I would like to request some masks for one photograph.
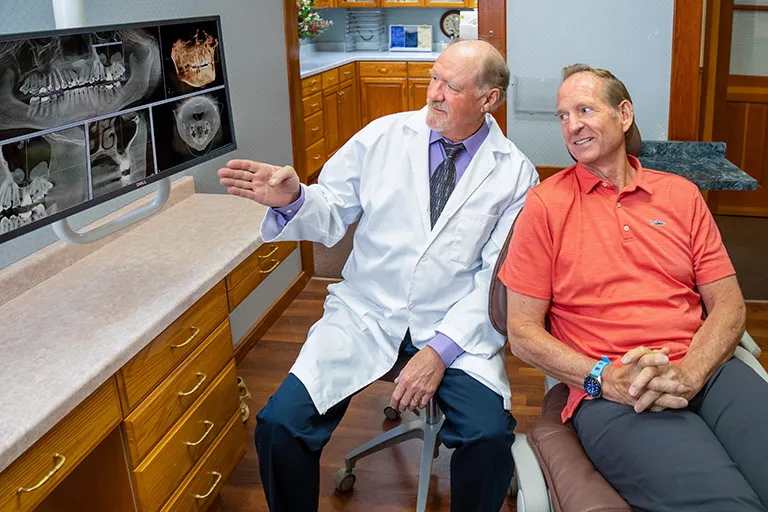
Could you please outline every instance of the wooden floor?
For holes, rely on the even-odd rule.
[[[344,453],[396,425],[385,420],[381,410],[389,401],[393,385],[384,383],[375,383],[353,399],[345,417],[324,451],[321,461],[320,512],[411,512],[415,507],[421,441],[413,440],[378,453],[359,462],[356,468],[357,480],[353,491],[348,494],[337,494],[333,488],[333,475],[342,466]],[[222,490],[219,510],[223,512],[255,512],[268,510],[261,485],[255,448],[253,442],[254,416],[284,379],[297,355],[311,325],[321,317],[328,281],[313,279],[287,310],[251,351],[238,368],[238,375],[243,377],[252,395],[250,402],[251,417],[246,424],[247,453]],[[513,413],[518,423],[517,431],[526,432],[534,425],[540,414],[544,392],[543,373],[526,365],[508,353],[507,368],[513,394]],[[427,511],[449,511],[449,471],[450,451],[441,446],[440,456],[434,462]],[[768,346],[768,322],[750,325],[750,331],[764,348]],[[516,510],[514,500],[508,499],[501,511],[508,512]],[[764,351],[761,361],[768,368],[768,351]]]

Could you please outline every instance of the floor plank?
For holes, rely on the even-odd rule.
[[[409,512],[415,509],[421,440],[414,440],[378,453],[360,462],[356,467],[357,480],[353,493],[337,494],[333,488],[333,475],[343,464],[344,453],[396,425],[385,420],[381,410],[388,404],[392,389],[391,384],[377,382],[354,398],[344,419],[324,451],[321,461],[320,512]],[[246,424],[245,434],[248,452],[223,488],[219,508],[223,512],[267,511],[258,471],[258,463],[252,437],[255,426],[254,416],[284,379],[297,355],[311,325],[321,317],[328,281],[312,279],[304,290],[238,366],[238,374],[243,377],[252,395],[250,402],[251,417]],[[544,374],[507,353],[507,368],[513,392],[513,413],[518,422],[517,432],[525,432],[532,428],[540,415],[544,392]],[[442,447],[433,467],[427,511],[449,511],[450,498],[449,485],[450,450]],[[768,334],[761,319],[750,322],[757,332],[751,333],[763,348],[768,348]],[[514,501],[508,498],[502,512],[516,511]],[[761,362],[768,368],[768,350],[764,350]],[[762,314],[764,308],[756,307]]]

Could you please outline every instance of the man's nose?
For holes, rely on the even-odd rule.
[[[582,129],[584,125],[582,121],[577,117],[570,117],[567,123],[567,128],[569,133],[573,134],[577,134]]]
[[[427,92],[427,98],[432,101],[442,101],[442,91],[436,81],[431,81],[428,87]]]

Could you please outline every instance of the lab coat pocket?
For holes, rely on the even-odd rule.
[[[494,228],[499,217],[498,215],[490,215],[478,212],[470,211],[463,211],[458,213],[455,219],[453,237],[451,245],[451,259],[456,262],[469,266],[481,257],[481,252],[488,240],[492,231]]]

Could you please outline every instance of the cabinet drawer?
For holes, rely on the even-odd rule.
[[[340,67],[339,70],[339,78],[340,82],[342,82],[356,78],[355,77],[355,63],[351,63]]]
[[[293,247],[297,244],[294,242],[269,242],[261,245],[249,256],[242,262],[226,277],[227,289],[231,291],[248,277],[254,270],[258,269],[265,260],[275,254],[281,246],[288,245]]]
[[[298,245],[296,242],[276,242],[262,245],[272,248],[269,252],[265,252],[266,256],[261,259],[258,266],[236,286],[229,290],[229,301],[232,311],[280,264]]]
[[[146,512],[153,512],[159,509],[205,452],[223,430],[228,421],[239,408],[239,404],[235,365],[232,360],[204,395],[167,435],[133,473],[141,511]]]
[[[33,510],[120,422],[122,417],[115,380],[111,378],[86,399],[0,474],[0,512],[19,512]],[[19,492],[22,488],[27,490]]]
[[[409,78],[431,78],[430,71],[435,63],[432,62],[407,62],[407,72]]]
[[[246,450],[242,422],[238,411],[230,420],[222,433],[203,459],[198,464],[164,506],[161,512],[197,512],[206,510],[215,499],[226,481],[243,456]]]
[[[302,97],[307,97],[318,92],[322,91],[322,80],[321,75],[315,75],[302,79]]]
[[[360,77],[378,77],[382,76],[399,77],[407,77],[407,62],[358,62]]]
[[[193,353],[189,358],[151,393],[124,421],[124,429],[131,466],[135,468],[156,443],[206,390],[219,372],[233,356],[233,352],[230,326],[227,318]]]
[[[324,140],[320,140],[306,149],[306,165],[308,177],[321,169],[326,160],[326,154]]]
[[[324,124],[323,112],[321,111],[304,120],[304,128],[305,148],[323,138],[324,130]]]
[[[123,409],[127,415],[151,390],[198,346],[206,336],[228,316],[226,288],[223,280],[193,305],[121,369],[117,374]]]
[[[339,72],[338,68],[336,68],[331,70],[323,72],[322,75],[322,85],[324,89],[331,87],[339,83]]]
[[[317,93],[303,99],[303,114],[305,118],[313,114],[322,110],[322,92]]]

